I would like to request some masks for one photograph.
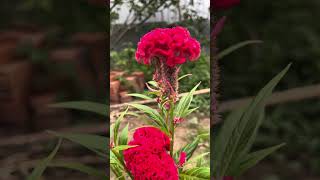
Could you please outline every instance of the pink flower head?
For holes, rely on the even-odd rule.
[[[215,10],[222,9],[227,9],[240,3],[240,0],[211,0],[211,4],[213,9]]]
[[[153,30],[146,34],[141,38],[137,48],[136,55],[136,59],[139,63],[143,63],[147,65],[151,64],[152,59],[157,58],[166,63],[169,67],[173,67],[179,64],[183,64],[188,60],[193,61],[197,60],[200,55],[201,48],[199,42],[192,37],[187,29],[179,26],[172,28],[158,28]]]
[[[133,140],[129,142],[129,145],[139,145],[139,146],[128,149],[123,152],[124,158],[126,164],[126,168],[130,171],[135,180],[148,180],[152,179],[163,180],[178,180],[178,171],[174,161],[171,156],[167,153],[170,143],[169,138],[162,132],[158,129],[153,127],[143,127],[136,130],[133,136]]]
[[[183,151],[180,153],[179,166],[182,167],[186,161],[186,154],[187,156],[186,152]]]

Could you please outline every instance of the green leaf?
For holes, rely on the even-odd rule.
[[[178,78],[178,82],[179,81],[184,78],[190,76],[192,76],[192,74],[186,74]]]
[[[133,93],[129,94],[126,94],[129,96],[136,97],[148,100],[152,100],[153,98],[150,97],[143,94]]]
[[[196,167],[191,169],[185,170],[179,174],[180,180],[209,180],[210,178],[210,168],[206,167]]]
[[[103,152],[107,152],[109,147],[108,146],[108,138],[103,136],[88,134],[69,133],[60,133],[52,131],[47,131],[50,133],[58,137],[67,139],[71,141],[81,145],[91,150],[92,149],[99,150]]]
[[[156,110],[149,107],[149,106],[138,104],[128,104],[131,106],[138,109],[146,114],[153,120],[154,120],[155,125],[159,127],[163,130],[168,134],[168,129],[166,124],[163,118]]]
[[[125,118],[124,117],[127,113],[129,108],[128,108],[123,112],[122,112],[115,122],[114,129],[113,128],[114,132],[113,131],[114,139],[114,143],[116,147],[118,144],[118,133],[121,121]]]
[[[249,41],[244,41],[236,44],[228,48],[217,54],[214,58],[217,60],[221,59],[226,56],[239,49],[248,45],[253,44],[258,44],[263,43],[263,41],[257,40],[247,40]]]
[[[119,137],[119,141],[118,144],[121,145],[126,145],[128,141],[128,134],[129,124],[127,124],[123,130],[121,132]]]
[[[190,106],[193,99],[193,94],[200,84],[199,82],[190,92],[185,95],[180,99],[178,104],[175,109],[175,116],[178,117],[184,118],[187,113],[188,115],[188,111]]]
[[[199,107],[195,107],[197,108],[189,109],[182,115],[185,117],[186,117],[192,113],[193,112],[197,110],[198,108],[199,110]]]
[[[149,84],[155,87],[158,87],[158,83],[155,81],[148,81],[148,85]]]
[[[242,174],[244,172],[250,168],[254,166],[259,162],[269,155],[271,154],[285,145],[285,143],[284,143],[271,147],[261,150],[248,154],[241,163],[240,167],[235,174],[237,175],[237,176]]]
[[[205,133],[207,134],[201,134],[196,137],[191,143],[186,145],[180,149],[180,150],[175,153],[175,159],[178,159],[179,156],[182,151],[186,153],[187,157],[186,155],[187,160],[191,158],[194,152],[198,146],[199,143],[201,139],[205,138],[209,136],[209,134]]]
[[[108,117],[109,116],[108,113],[109,106],[108,106],[104,104],[92,102],[86,101],[71,101],[69,102],[65,102],[53,104],[49,105],[49,107],[60,108],[66,108],[70,109],[81,110],[91,112],[104,116]]]
[[[114,151],[110,151],[110,168],[115,175],[116,175],[117,179],[121,180],[125,180],[125,176],[124,175],[125,171],[123,166],[122,164],[117,157],[113,152]]]
[[[52,160],[56,154],[58,150],[60,147],[62,140],[63,139],[59,139],[59,141],[54,149],[47,158],[46,158],[40,162],[37,166],[37,167],[34,168],[32,172],[27,178],[27,180],[39,180],[47,167]]]
[[[212,147],[211,149],[212,161],[212,168],[213,172],[216,177],[221,177],[220,174],[221,170],[223,166],[223,158],[227,155],[225,155],[227,147],[227,142],[231,141],[233,133],[233,132],[236,128],[237,125],[240,120],[241,117],[244,112],[244,109],[239,109],[234,111],[223,121],[223,125],[221,128],[217,134],[217,132],[213,132],[213,137],[211,142],[210,143]]]
[[[87,174],[91,176],[96,177],[100,179],[106,180],[109,179],[107,176],[105,171],[102,171],[91,167],[80,163],[62,162],[53,162],[48,165],[51,167],[58,167],[70,169],[79,171]]]
[[[130,148],[137,147],[137,145],[132,146],[128,145],[120,145],[113,148],[114,151],[122,151]]]
[[[241,115],[239,118],[238,113],[235,119],[230,119],[226,121],[232,120],[236,122],[225,122],[222,128],[220,133],[224,134],[223,136],[219,134],[218,137],[219,139],[214,141],[221,144],[213,144],[214,147],[222,146],[225,149],[219,149],[223,152],[220,154],[214,154],[218,160],[213,162],[219,165],[214,165],[214,171],[215,175],[219,177],[227,175],[233,175],[234,170],[238,169],[242,160],[242,158],[246,156],[250,149],[252,145],[259,127],[262,121],[265,100],[270,96],[274,88],[289,69],[290,65],[287,66],[287,67],[268,83],[258,94],[252,101],[250,104]],[[229,127],[223,127],[225,126],[231,126]],[[218,169],[217,166],[221,166]]]
[[[184,166],[188,164],[190,164],[196,162],[200,159],[201,159],[210,154],[210,152],[205,152],[207,153],[203,153],[199,155],[198,155],[195,157],[189,159],[184,165]]]

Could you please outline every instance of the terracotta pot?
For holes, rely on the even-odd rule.
[[[129,102],[132,101],[132,97],[130,96],[128,96],[128,92],[127,91],[123,91],[121,92],[120,93],[120,99],[121,103]]]
[[[129,76],[125,78],[126,82],[125,81],[125,86],[128,87],[132,88],[135,92],[140,92],[141,90],[138,79],[136,76]]]
[[[28,106],[28,98],[30,94],[30,90],[31,78],[32,69],[31,64],[25,61],[26,62],[12,63],[0,66],[0,87],[1,91],[0,98],[0,121],[20,126],[25,126],[30,117],[30,114]]]
[[[144,73],[142,72],[135,72],[131,75],[138,77],[137,78],[139,85],[139,90],[140,92],[144,90],[145,86],[145,82]]]
[[[115,103],[119,103],[120,101],[119,93],[120,85],[120,81],[111,81],[110,84],[110,101]]]
[[[56,102],[56,94],[54,93],[47,93],[45,94],[39,94],[33,95],[30,99],[31,107],[33,112],[32,117],[33,129],[39,131],[37,130],[53,129],[57,129],[65,127],[70,123],[70,116],[67,112],[66,110],[59,108],[51,108],[47,105],[52,104]]]
[[[98,91],[99,85],[98,87],[97,79],[94,73],[90,68],[91,64],[89,60],[90,59],[85,58],[84,53],[85,55],[85,49],[81,48],[60,48],[62,49],[57,49],[49,53],[49,60],[54,63],[63,66],[67,65],[71,65],[72,68],[74,68],[77,78],[77,82],[83,87],[94,91]],[[64,74],[62,74],[62,76],[67,76]],[[61,73],[60,76],[61,78]]]

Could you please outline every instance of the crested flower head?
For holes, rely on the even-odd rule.
[[[178,180],[178,171],[174,161],[172,157],[168,153],[170,146],[170,141],[167,135],[166,135],[160,130],[156,128],[152,127],[143,127],[138,129],[134,132],[133,139],[127,144],[132,145],[138,145],[138,146],[128,149],[123,152],[126,167],[131,173],[135,180],[147,180],[151,179],[164,180]]]
[[[153,30],[146,34],[141,38],[137,48],[136,55],[136,60],[140,63],[146,64],[148,65],[152,63],[155,59],[165,62],[166,65],[170,67],[174,67],[177,65],[185,63],[188,60],[193,61],[197,60],[200,54],[201,49],[200,47],[200,43],[192,37],[187,29],[179,26],[172,28],[158,28]]]

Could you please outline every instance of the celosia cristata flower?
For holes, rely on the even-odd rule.
[[[236,5],[240,3],[240,0],[211,0],[211,4],[212,8],[216,10],[221,9],[226,9]]]
[[[130,172],[135,180],[148,180],[152,179],[163,180],[178,180],[178,171],[174,161],[167,151],[169,150],[170,146],[170,141],[167,135],[158,129],[153,127],[143,127],[136,130],[133,136],[133,139],[127,144],[132,145],[137,145],[139,146],[128,149],[123,152],[126,167]]]
[[[153,30],[146,34],[141,38],[137,48],[136,55],[136,59],[139,63],[143,63],[148,65],[151,64],[154,59],[158,59],[165,62],[167,66],[172,67],[181,64],[185,63],[187,60],[194,61],[198,59],[201,50],[199,42],[193,38],[191,36],[188,30],[185,28],[179,26],[172,28],[158,28]]]

